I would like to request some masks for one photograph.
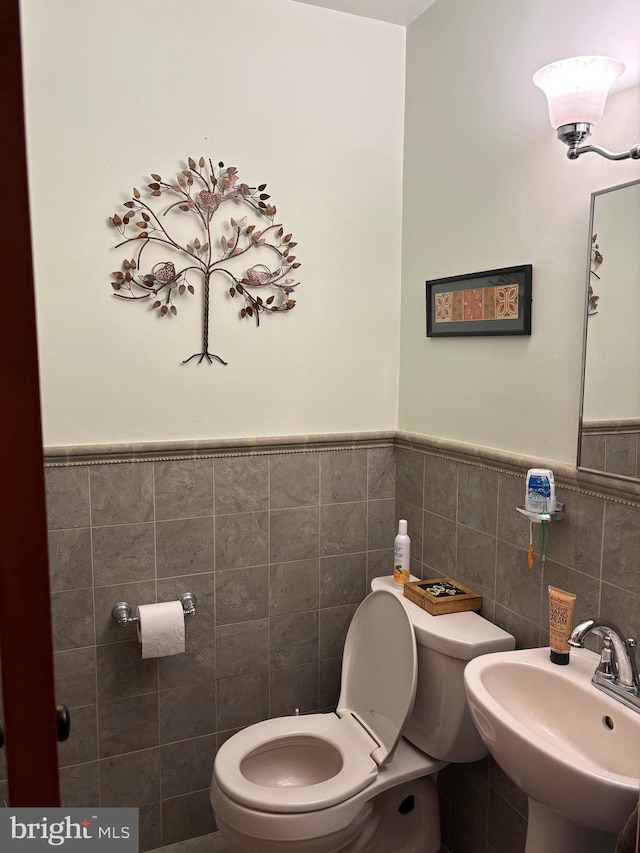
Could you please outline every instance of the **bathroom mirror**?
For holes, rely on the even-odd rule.
[[[578,447],[578,467],[621,479],[640,481],[640,180],[592,193],[589,237],[588,296],[586,312],[582,386],[582,403]]]

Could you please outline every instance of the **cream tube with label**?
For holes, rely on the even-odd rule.
[[[567,640],[571,632],[576,595],[549,585],[548,589],[549,597],[549,609],[550,659],[554,664],[565,665],[569,663],[569,655],[570,649]]]

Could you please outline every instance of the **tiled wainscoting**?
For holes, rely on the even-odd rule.
[[[367,576],[390,572],[395,512],[395,458],[391,440],[365,445],[236,454],[193,454],[193,458],[135,459],[108,456],[94,463],[46,468],[58,699],[71,709],[75,736],[60,747],[62,789],[65,805],[140,806],[143,851],[215,830],[209,802],[209,787],[215,748],[236,729],[272,716],[328,708],[337,703],[342,647],[349,620],[367,591]],[[199,615],[187,621],[187,655],[142,661],[135,627],[120,627],[111,620],[112,605],[123,599],[134,605],[174,599],[187,590],[197,594]]]
[[[408,519],[412,538],[413,573],[421,577],[452,576],[483,594],[483,615],[514,635],[519,649],[548,644],[548,584],[577,593],[575,621],[599,615],[616,621],[628,636],[640,637],[640,490],[636,484],[627,487],[632,499],[596,494],[594,478],[569,472],[569,484],[557,489],[557,499],[566,504],[566,519],[550,524],[548,555],[543,567],[537,547],[533,570],[527,568],[529,522],[514,509],[524,501],[524,475],[535,459],[519,467],[517,459],[481,460],[459,452],[441,453],[427,442],[399,440],[397,450],[397,512]],[[527,799],[490,757],[474,764],[448,766],[439,776],[443,841],[453,853],[523,853],[527,813]]]
[[[387,433],[240,446],[88,449],[49,452],[46,460],[58,700],[72,710],[73,738],[59,747],[64,805],[140,806],[143,851],[215,831],[207,794],[216,747],[236,729],[271,716],[331,708],[337,701],[342,649],[347,626],[372,577],[390,573],[397,517],[407,517],[412,541],[412,570],[419,577],[451,575],[483,594],[483,614],[515,635],[520,647],[547,643],[546,586],[550,583],[578,593],[576,619],[601,614],[616,620],[630,635],[640,635],[640,489],[634,485],[619,494],[606,480],[555,469],[567,519],[551,525],[547,563],[527,569],[528,522],[514,510],[523,501],[525,468],[542,463],[443,442]],[[443,841],[453,853],[519,853],[525,848],[526,798],[488,758],[476,764],[449,767],[440,774]],[[134,628],[114,625],[111,608],[120,599],[136,604],[174,599],[187,590],[198,595],[199,616],[187,621],[187,654],[158,660],[142,660]]]
[[[640,423],[633,421],[622,422],[582,422],[581,463],[586,468],[629,477],[640,477]]]

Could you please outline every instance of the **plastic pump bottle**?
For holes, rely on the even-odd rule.
[[[409,581],[410,573],[410,538],[407,534],[407,520],[401,519],[398,526],[398,533],[394,541],[394,561],[393,584],[396,589],[403,589],[405,583]]]

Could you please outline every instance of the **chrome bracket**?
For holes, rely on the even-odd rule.
[[[561,502],[556,501],[555,510],[552,512],[543,512],[539,513],[528,510],[523,506],[517,506],[516,509],[519,513],[525,516],[532,522],[537,523],[561,520],[565,518],[565,504]]]
[[[136,624],[140,621],[138,616],[134,616],[132,606],[127,602],[122,601],[115,604],[112,610],[112,618],[118,625],[125,626],[131,624]],[[187,592],[179,596],[179,600],[182,606],[185,616],[197,616],[197,599],[195,593]]]
[[[596,153],[610,160],[640,159],[640,144],[633,145],[629,150],[621,152],[612,152],[602,146],[592,145],[581,145],[590,136],[593,125],[586,122],[562,125],[557,130],[558,138],[568,146],[567,157],[572,160],[577,159],[583,153]]]

